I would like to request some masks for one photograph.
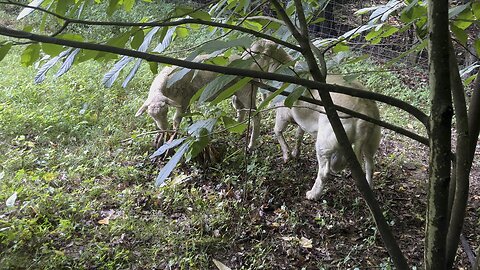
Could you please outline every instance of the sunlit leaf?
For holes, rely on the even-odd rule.
[[[171,141],[164,144],[155,151],[149,158],[152,159],[157,157],[163,154],[168,150],[176,147],[186,140],[186,138],[178,138],[180,139],[175,139]]]
[[[119,0],[109,0],[109,4],[107,10],[107,15],[110,16],[119,8]]]
[[[135,3],[135,0],[123,0],[124,9],[128,12],[131,11]]]
[[[16,19],[19,20],[27,16],[36,10],[33,8],[24,8],[19,14]],[[45,1],[43,0],[33,0],[32,2],[28,4],[28,6],[33,7],[38,7]]]
[[[449,17],[450,19],[456,16],[462,12],[470,6],[470,5],[468,2],[467,4],[456,6],[453,7],[449,9]]]
[[[29,66],[31,65],[39,58],[40,54],[40,46],[38,43],[34,43],[27,46],[25,50],[23,52],[21,56],[21,64],[24,66]]]
[[[463,30],[454,25],[451,25],[450,28],[451,30],[454,34],[456,38],[461,44],[466,45],[466,44],[468,37],[467,33]]]
[[[74,62],[76,55],[80,52],[80,48],[76,48],[68,55],[60,68],[55,75],[55,77],[59,77],[65,73],[70,69]]]
[[[332,50],[335,54],[336,53],[344,51],[348,51],[349,50],[349,46],[346,45],[342,42],[337,44],[332,48]]]
[[[187,37],[189,33],[188,29],[184,27],[177,27],[175,31],[178,37],[183,38]]]
[[[219,261],[215,259],[213,259],[213,261],[216,267],[220,270],[230,270],[232,269],[226,266],[226,265]]]
[[[180,80],[191,71],[191,69],[185,68],[179,68],[170,76],[167,82],[167,88],[170,87]]]
[[[291,84],[285,83],[283,83],[280,88],[279,88],[274,92],[269,95],[268,96],[258,107],[258,110],[260,110],[267,106],[270,102],[275,103],[280,101],[280,99],[276,99],[276,97],[280,95],[280,93],[281,93],[286,90],[286,88]],[[274,100],[275,98],[275,101],[271,101]],[[282,101],[284,99],[283,97]]]
[[[159,174],[156,179],[155,184],[157,186],[161,186],[159,185],[163,184],[166,179],[177,165],[186,151],[188,150],[191,144],[192,143],[187,141],[178,148],[176,152],[168,162],[161,170]]]
[[[17,192],[14,192],[6,201],[6,203],[5,203],[7,207],[13,207],[15,204],[17,197]]]
[[[44,81],[46,77],[47,72],[63,57],[69,53],[72,49],[70,48],[60,53],[59,55],[52,58],[40,68],[34,78],[34,82],[36,83],[40,83]]]
[[[61,45],[47,43],[43,43],[41,44],[42,50],[43,52],[51,56],[55,56],[59,54],[66,49]]]
[[[139,69],[142,62],[142,59],[136,59],[134,65],[125,79],[122,84],[122,87],[125,88],[127,87],[128,83],[132,80],[136,73]]]

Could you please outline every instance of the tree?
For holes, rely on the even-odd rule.
[[[50,31],[41,26],[36,33],[0,26],[0,35],[14,38],[1,42],[0,60],[6,55],[17,39],[26,40],[28,45],[22,55],[22,64],[30,65],[37,61],[42,53],[50,55],[50,59],[40,70],[35,80],[41,81],[46,73],[59,61],[63,62],[59,75],[69,70],[74,63],[91,59],[106,61],[116,59],[116,55],[124,55],[106,75],[105,83],[113,83],[129,61],[138,60],[122,84],[126,85],[134,77],[141,59],[151,62],[152,69],[156,70],[158,63],[174,65],[189,69],[207,70],[225,74],[299,85],[319,91],[321,101],[301,97],[306,101],[323,105],[329,120],[345,155],[357,186],[369,208],[392,260],[398,269],[408,269],[408,264],[398,245],[366,180],[360,165],[355,156],[337,113],[338,108],[332,102],[329,92],[338,92],[382,102],[408,112],[420,121],[428,131],[427,138],[381,120],[374,123],[401,133],[430,147],[428,201],[425,244],[425,268],[430,269],[450,269],[453,265],[463,224],[468,195],[469,177],[479,130],[478,106],[480,99],[480,83],[477,75],[470,107],[468,111],[449,26],[459,44],[466,43],[465,30],[480,19],[480,3],[471,3],[450,7],[448,1],[430,1],[426,4],[418,1],[391,1],[384,5],[362,9],[358,13],[370,13],[368,24],[357,27],[337,38],[319,42],[309,35],[309,25],[313,23],[328,1],[246,1],[235,1],[225,0],[195,8],[184,6],[177,6],[168,18],[155,18],[140,22],[110,22],[81,19],[83,9],[98,2],[85,1],[33,0],[29,6],[18,2],[4,1],[0,4],[19,6],[23,8],[18,17],[20,19],[34,12],[54,19],[55,27],[49,26]],[[350,38],[366,33],[375,40],[386,37],[398,31],[405,31],[413,26],[420,42],[411,52],[429,45],[431,101],[429,117],[414,106],[392,97],[351,88],[325,84],[326,66],[324,56],[327,51],[337,52],[345,49]],[[295,62],[305,61],[312,80],[300,78],[294,71],[294,63],[286,63],[276,73],[250,70],[236,67],[216,65],[215,60],[221,61],[221,54],[228,55],[237,50],[244,50],[252,44],[254,37],[268,39],[292,51],[296,55]],[[184,60],[161,55],[170,43],[199,27],[211,33],[213,39],[195,48]],[[109,27],[114,26],[123,28],[121,33],[105,41],[100,37],[85,38],[73,32],[70,25],[79,25]],[[118,9],[132,10],[136,4],[134,0],[109,1],[107,13],[112,14]],[[211,53],[213,64],[190,62],[194,57],[202,53]],[[452,141],[451,130],[453,114],[455,116],[456,146],[453,154],[450,146]],[[186,142],[179,147],[178,153],[183,154],[194,144]],[[276,89],[257,82],[277,95],[281,93],[282,88]],[[395,16],[402,23],[401,27],[392,24],[390,18]],[[372,121],[363,115],[347,112],[353,116]],[[175,162],[167,164],[165,171],[173,169]],[[480,51],[480,43],[476,39],[477,51]],[[167,174],[163,173],[160,180],[165,179]],[[265,9],[272,11],[265,15]]]

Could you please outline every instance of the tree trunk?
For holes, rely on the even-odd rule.
[[[425,268],[435,270],[446,269],[445,257],[446,253],[446,234],[448,227],[447,211],[448,207],[448,191],[451,169],[451,161],[450,157],[451,147],[452,101],[450,89],[449,58],[448,0],[429,0],[428,5],[429,39],[430,38],[429,48],[430,90],[431,88],[430,101],[431,110],[429,133],[430,146],[429,169],[429,181],[427,194],[427,215],[425,243]]]

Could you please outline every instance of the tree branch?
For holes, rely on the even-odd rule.
[[[107,52],[144,59],[145,61],[164,63],[183,67],[191,69],[197,69],[210,71],[230,75],[235,75],[277,81],[292,83],[304,86],[308,88],[324,91],[328,88],[330,91],[373,100],[385,103],[401,109],[407,112],[416,118],[426,127],[428,127],[428,116],[415,107],[405,102],[398,99],[377,93],[338,85],[329,85],[322,83],[287,75],[236,68],[219,66],[208,64],[192,62],[133,50],[106,45],[75,41],[40,35],[23,31],[14,30],[6,27],[0,26],[0,35],[46,43],[56,44],[70,47]]]
[[[94,26],[110,26],[133,27],[159,27],[176,26],[188,24],[199,24],[204,25],[235,30],[261,38],[269,40],[282,45],[296,51],[301,51],[300,47],[297,46],[290,43],[266,34],[250,29],[239,26],[204,20],[191,18],[174,21],[161,21],[140,23],[124,22],[116,22],[94,21],[75,19],[64,16],[39,7],[31,7],[25,4],[10,2],[0,1],[0,4],[10,4],[35,9],[48,14],[54,16],[71,24],[80,24]]]
[[[446,260],[447,268],[451,268],[453,264],[460,239],[460,235],[462,231],[468,198],[469,186],[469,178],[472,162],[468,162],[470,142],[468,122],[468,117],[464,92],[463,84],[460,76],[454,48],[450,38],[450,49],[449,60],[451,89],[456,122],[456,152],[454,177],[452,177],[449,193],[454,194],[452,204],[449,210],[450,215],[449,220],[448,232],[446,240]]]

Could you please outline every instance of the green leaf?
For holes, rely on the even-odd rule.
[[[250,20],[245,20],[242,24],[242,26],[248,29],[251,29],[257,31],[261,31],[263,27],[263,25],[257,22]]]
[[[76,34],[66,33],[68,34],[63,34],[58,36],[58,38],[64,39],[66,40],[79,41],[83,41],[84,39],[81,35],[77,34]]]
[[[209,132],[206,128],[202,128],[199,132],[199,136],[197,138],[192,144],[190,148],[190,151],[188,152],[186,160],[188,161],[196,156],[203,151],[204,148],[209,144],[210,140],[209,136]]]
[[[7,43],[1,45],[0,48],[0,61],[2,61],[5,57],[11,48],[13,44],[11,42],[7,42]]]
[[[214,105],[220,102],[221,101],[226,99],[233,95],[235,92],[241,89],[253,79],[249,77],[245,77],[238,81],[234,84],[223,91],[210,103],[213,105]]]
[[[124,9],[128,12],[130,12],[132,9],[135,3],[135,0],[123,0]]]
[[[119,7],[119,0],[109,0],[109,4],[107,10],[107,15],[109,16],[113,15],[113,14]]]
[[[475,19],[475,17],[473,13],[470,9],[466,9],[455,18],[453,24],[459,28],[464,30],[468,28],[472,24]]]
[[[450,28],[451,30],[454,34],[456,38],[461,44],[466,45],[466,44],[468,37],[467,33],[463,30],[459,28],[454,25],[451,25]]]
[[[137,50],[143,42],[145,37],[143,30],[140,29],[136,31],[130,44],[132,48],[133,49]]]
[[[189,33],[189,30],[187,28],[183,27],[177,27],[175,30],[176,33],[178,37],[183,38],[187,37]]]
[[[258,107],[258,111],[261,110],[269,104],[270,102],[271,101],[286,89],[290,84],[288,83],[283,83],[281,87],[267,97]]]
[[[202,10],[198,10],[194,12],[189,15],[193,18],[202,20],[207,21],[211,21],[211,17],[209,13]]]
[[[477,20],[480,20],[480,2],[478,1],[474,1],[476,2],[472,3],[472,11],[475,16]]]
[[[47,54],[51,56],[55,56],[59,54],[64,50],[63,46],[55,44],[43,43],[41,44],[42,48],[42,51]]]
[[[181,158],[184,154],[189,148],[191,144],[191,141],[188,141],[184,143],[179,147],[174,155],[162,169],[156,179],[155,184],[157,186],[161,186],[159,185],[163,184],[166,179],[177,165],[180,162]]]
[[[302,96],[305,90],[305,88],[303,87],[298,87],[285,99],[284,104],[284,105],[290,108],[291,108],[296,101]]]
[[[247,124],[245,123],[240,123],[232,118],[227,116],[222,116],[221,120],[222,120],[224,126],[229,132],[234,133],[240,134],[244,132],[247,127]]]
[[[158,72],[158,62],[148,62],[150,70],[153,74],[157,74]]]
[[[450,19],[456,16],[462,12],[470,6],[469,2],[468,4],[461,5],[453,7],[449,9],[449,17]]]
[[[21,64],[24,66],[29,66],[31,65],[39,58],[40,54],[40,45],[37,43],[33,44],[30,44],[23,52],[21,56]]]
[[[480,40],[478,37],[474,42],[474,46],[476,51],[476,55],[479,56],[480,56]]]
[[[219,40],[214,40],[206,43],[196,50],[195,51],[195,52],[188,56],[185,60],[189,61],[195,58],[198,54],[202,53],[206,53],[206,54],[235,47],[242,47],[249,48],[253,42],[253,40],[249,37],[244,36],[240,38],[227,41]]]
[[[332,50],[334,53],[338,53],[344,51],[349,51],[349,47],[342,42],[340,43],[339,43],[332,48]]]
[[[236,76],[230,75],[220,75],[207,85],[202,92],[199,98],[199,101],[202,102],[208,101],[213,98],[217,96],[220,91],[221,91],[230,83],[236,78]]]

